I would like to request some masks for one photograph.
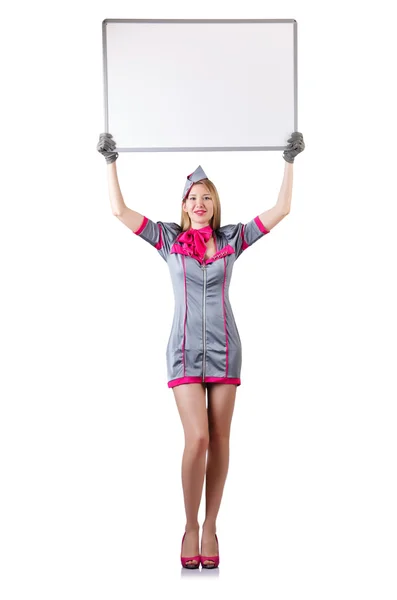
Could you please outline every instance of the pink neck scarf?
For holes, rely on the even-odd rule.
[[[189,230],[183,232],[178,238],[178,242],[182,242],[182,247],[186,249],[189,256],[193,256],[199,259],[199,260],[203,260],[204,255],[206,250],[206,244],[211,237],[213,232],[212,226],[208,225],[199,229],[190,228]]]

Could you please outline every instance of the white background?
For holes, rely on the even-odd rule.
[[[249,2],[233,6],[215,2],[183,3],[80,2],[19,4],[3,12],[2,53],[1,298],[0,547],[2,599],[123,599],[160,597],[225,598],[230,595],[276,599],[396,599],[396,361],[395,106],[395,26],[390,3]],[[219,571],[183,571],[178,558],[185,521],[181,481],[183,431],[172,390],[167,387],[165,353],[175,303],[167,266],[155,249],[132,233],[110,211],[105,160],[95,149],[104,121],[101,23],[104,18],[295,18],[298,23],[298,130],[303,133],[307,149],[295,159],[291,214],[237,261],[229,294],[243,344],[242,384],[238,389],[232,427],[229,471],[217,524],[221,561]],[[245,222],[275,204],[285,169],[281,152],[123,153],[116,163],[125,204],[155,220],[180,222],[180,199],[187,174],[201,164],[220,192],[223,224]],[[193,72],[190,93],[200,95],[206,86],[205,74]],[[204,495],[198,521],[203,522]]]

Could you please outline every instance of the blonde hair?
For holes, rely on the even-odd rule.
[[[221,207],[218,193],[216,188],[212,181],[206,178],[195,183],[195,185],[199,183],[204,184],[207,188],[212,198],[213,202],[213,215],[209,223],[213,230],[220,228],[221,216]],[[188,230],[191,226],[191,220],[187,212],[184,211],[182,205],[181,210],[181,224],[180,224],[182,231]],[[186,199],[181,202],[186,204]]]

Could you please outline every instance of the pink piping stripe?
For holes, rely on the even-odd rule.
[[[225,302],[224,293],[226,278],[226,258],[224,258],[224,274],[222,290],[222,299],[224,315],[224,326],[225,330],[226,346],[226,369],[225,376],[227,379],[228,369],[228,339],[227,330],[226,315]]]
[[[263,224],[258,215],[254,219],[255,222],[261,231],[261,232],[265,234],[270,232],[269,231]]]
[[[162,248],[163,244],[162,234],[162,230],[160,225],[158,222],[159,234],[159,241],[155,246],[158,250]]]
[[[244,237],[244,233],[245,225],[243,224],[241,232],[242,242],[242,251],[243,251],[250,246],[249,245],[246,241]]]
[[[190,255],[186,249],[176,243],[174,243],[170,250],[170,254],[175,253],[188,256],[201,264],[209,264],[227,255],[235,253],[234,248],[228,244],[228,245],[221,249],[216,251],[216,253],[210,258],[204,261],[200,261],[199,259],[194,256],[190,256]]]
[[[159,240],[155,246],[156,249],[159,250],[163,247],[163,242],[162,229],[160,224],[158,222],[159,236]],[[145,215],[141,224],[138,230],[132,232],[138,235],[143,231],[146,226],[148,219]]]
[[[191,377],[187,376],[189,377],[184,377],[175,379],[168,381],[168,387],[171,388],[181,384],[194,383],[202,383],[202,377]],[[241,385],[241,378],[219,377],[205,377],[205,383],[226,383],[230,384]]]
[[[187,295],[186,276],[186,272],[185,257],[183,254],[182,256],[184,275],[184,282],[185,304],[185,310],[184,327],[184,331],[182,347],[183,372],[183,376],[185,377],[185,343],[186,331],[187,309]]]
[[[142,232],[146,225],[148,221],[148,219],[145,215],[141,224],[137,231],[134,231],[135,234],[138,235]]]
[[[222,377],[223,378],[211,377],[205,377],[205,382],[224,383],[230,383],[240,385],[242,379],[238,378]]]

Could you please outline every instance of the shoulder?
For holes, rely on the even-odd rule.
[[[173,222],[169,222],[157,221],[157,224],[168,234],[176,237],[182,230],[180,226],[177,223]]]
[[[237,235],[241,235],[241,232],[243,228],[243,223],[238,223],[236,224],[231,224],[225,225],[221,227],[216,230],[220,235],[224,235],[227,239],[231,239],[235,237]]]

